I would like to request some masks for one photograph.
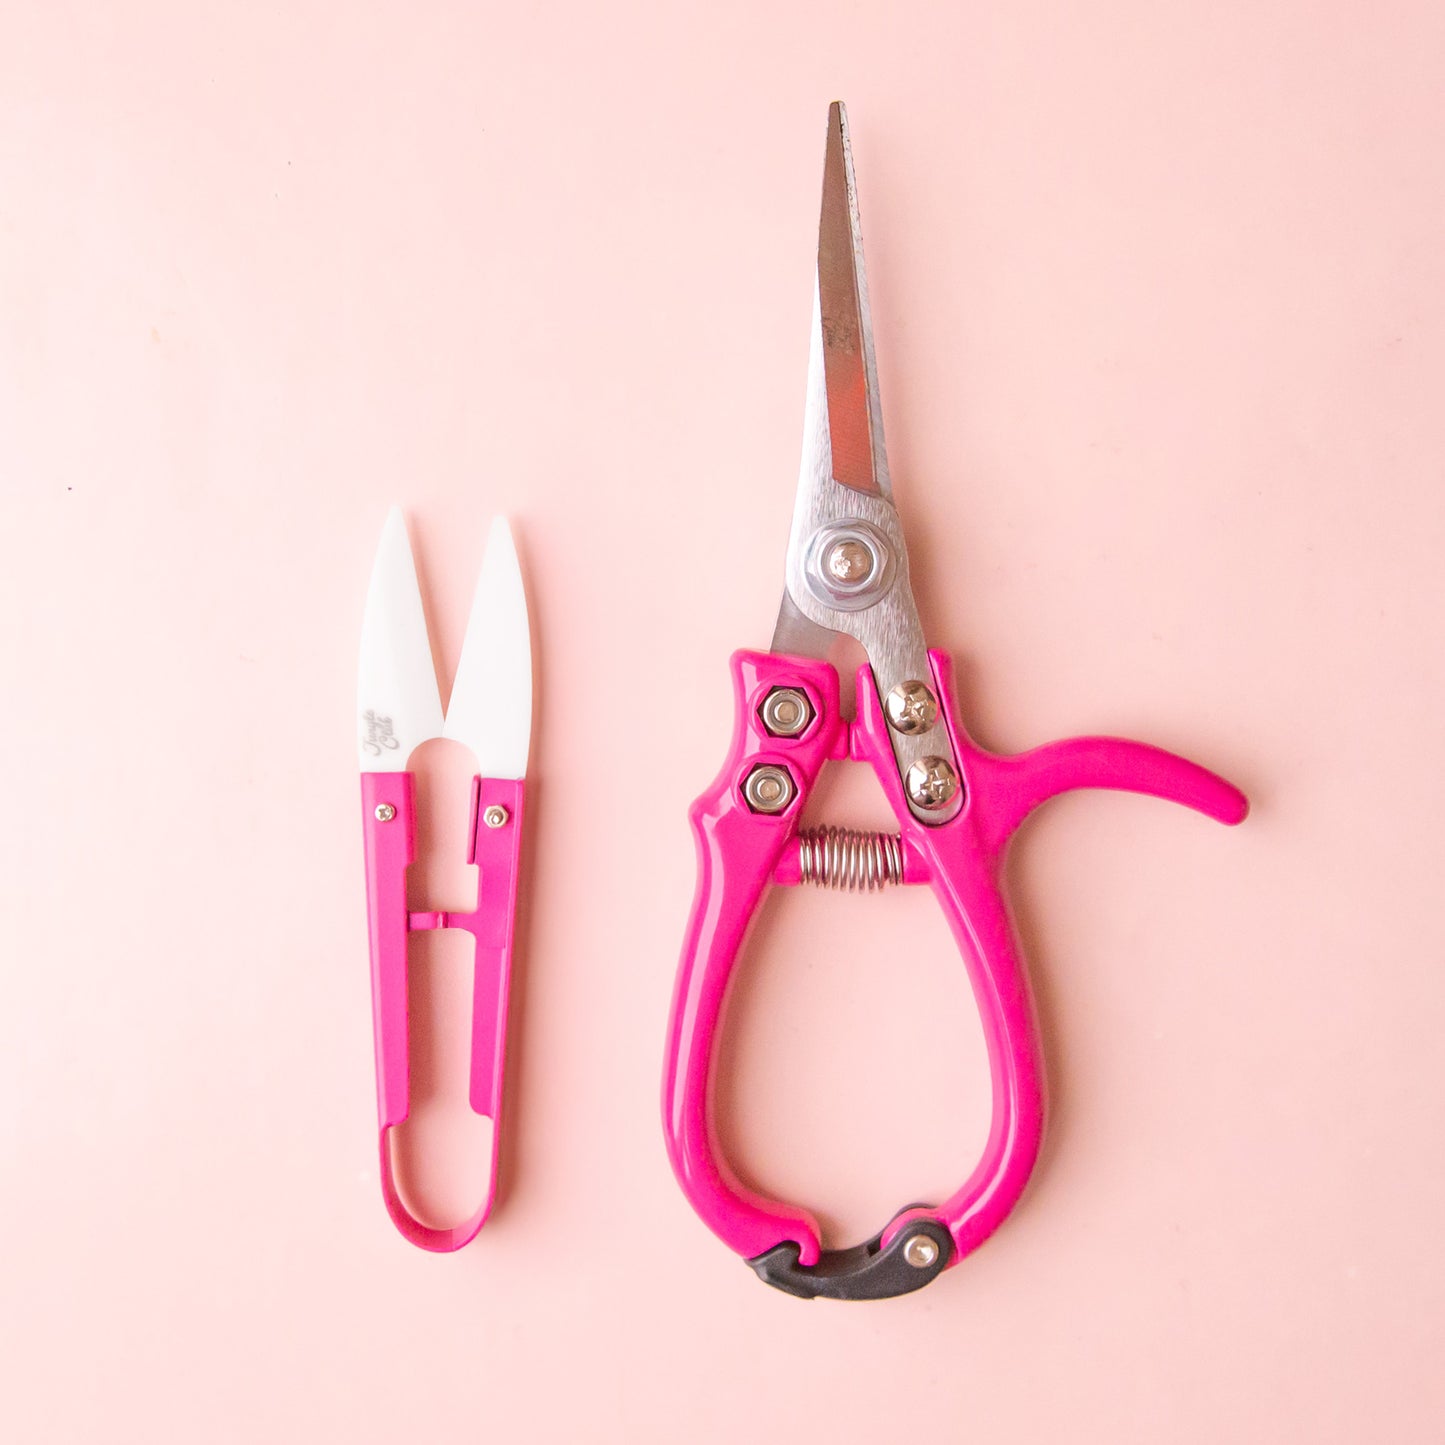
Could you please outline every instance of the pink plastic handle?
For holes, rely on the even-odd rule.
[[[1152,747],[1109,738],[1059,742],[1016,757],[996,757],[975,746],[960,723],[946,654],[929,653],[941,715],[950,731],[965,790],[965,806],[952,822],[931,828],[916,822],[907,806],[872,674],[866,666],[858,673],[858,717],[850,730],[839,716],[836,674],[816,661],[745,652],[732,658],[738,718],[731,751],[721,774],[690,814],[698,845],[699,881],[675,994],[664,1083],[664,1124],[674,1172],[700,1217],[730,1246],[750,1261],[788,1241],[797,1243],[799,1266],[816,1265],[822,1252],[818,1225],[805,1211],[765,1199],[739,1183],[720,1155],[710,1116],[710,1069],[727,981],[768,881],[797,877],[789,851],[803,805],[825,759],[845,755],[873,764],[900,824],[907,881],[930,881],[965,960],[987,1042],[993,1093],[993,1121],[982,1157],[964,1185],[939,1208],[910,1210],[892,1221],[878,1244],[882,1250],[913,1220],[934,1219],[945,1225],[954,1243],[948,1266],[974,1250],[1002,1223],[1022,1193],[1037,1157],[1044,1117],[1043,1077],[1032,1000],[1000,880],[1006,841],[1034,806],[1069,788],[1102,787],[1138,791],[1184,803],[1225,823],[1242,822],[1248,803],[1235,787],[1201,767]],[[773,739],[762,727],[758,711],[767,692],[782,685],[806,690],[818,716],[798,740]],[[742,781],[764,761],[787,766],[798,792],[791,806],[775,818],[752,814],[742,797]]]
[[[478,905],[468,913],[412,913],[407,910],[406,869],[415,856],[415,796],[413,775],[404,772],[362,773],[362,788],[378,1101],[380,1167],[385,1204],[398,1229],[412,1243],[434,1252],[454,1252],[474,1238],[491,1211],[495,1198],[509,990],[524,796],[521,780],[473,779],[468,861],[479,867]],[[436,1230],[411,1215],[395,1184],[388,1131],[405,1120],[409,1112],[407,939],[410,932],[449,927],[468,930],[474,938],[473,1024],[469,1097],[472,1110],[494,1122],[487,1190],[479,1209],[458,1226]]]

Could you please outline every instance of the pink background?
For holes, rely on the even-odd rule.
[[[1439,1440],[1442,1408],[1442,732],[1445,11],[1422,3],[786,4],[87,4],[7,2],[0,39],[0,443],[4,705],[0,1382],[10,1439],[55,1441],[1259,1441]],[[1256,812],[1237,834],[1160,803],[1097,793],[1063,799],[1024,831],[1010,871],[1051,1063],[1052,1127],[1032,1192],[991,1245],[922,1295],[874,1307],[807,1306],[766,1289],[694,1220],[668,1174],[656,1104],[666,1008],[693,875],[685,808],[720,763],[730,724],[726,656],[770,636],[796,469],[825,104],[837,93],[851,104],[892,460],[929,640],[956,653],[969,724],[1004,750],[1083,730],[1124,732],[1196,755],[1248,789]],[[533,601],[539,699],[501,1206],[473,1247],[429,1258],[392,1231],[378,1192],[352,705],[361,602],[386,503],[407,505],[446,687],[490,514],[513,516]],[[985,1073],[961,969],[926,892],[873,898],[791,894],[772,904],[739,980],[723,1093],[730,1147],[749,1176],[818,1210],[836,1244],[958,1184],[983,1135]],[[418,1114],[401,1146],[410,1187],[435,1215],[466,1212],[477,1171],[463,1112],[465,983],[457,953],[442,947],[417,964]],[[439,744],[426,761],[432,846],[459,849],[468,761]],[[879,822],[872,784],[842,775],[819,816]],[[464,903],[464,870],[439,860],[418,880],[434,908]]]

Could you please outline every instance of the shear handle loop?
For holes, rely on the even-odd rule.
[[[671,1162],[681,1187],[703,1221],[734,1250],[749,1260],[792,1240],[804,1265],[817,1263],[821,1246],[818,1225],[806,1211],[767,1199],[744,1186],[729,1167],[719,1146],[712,1115],[711,1075],[729,978],[761,899],[790,840],[794,839],[801,809],[825,761],[846,754],[846,727],[841,718],[837,674],[826,662],[741,651],[731,661],[735,700],[735,727],[729,754],[718,777],[689,813],[697,845],[698,881],[673,1000],[663,1086],[664,1130]],[[797,738],[775,738],[765,729],[759,712],[770,690],[784,686],[805,692],[814,716]],[[776,814],[753,811],[744,800],[744,785],[755,767],[785,768],[793,788],[792,800]]]
[[[1066,788],[1092,786],[1128,789],[1180,801],[1225,822],[1239,822],[1248,806],[1240,792],[1205,769],[1154,748],[1112,739],[1079,739],[1000,759],[979,749],[961,727],[947,654],[931,651],[928,664],[964,784],[964,806],[954,819],[931,827],[914,817],[906,803],[872,671],[859,671],[857,719],[850,731],[838,712],[837,676],[828,664],[771,654],[739,653],[732,660],[737,715],[732,747],[721,774],[692,810],[700,876],[673,1003],[663,1100],[664,1122],[671,1162],[684,1191],[702,1219],[770,1284],[807,1297],[880,1298],[925,1282],[975,1249],[1003,1222],[1023,1192],[1039,1152],[1044,1116],[1043,1072],[1029,983],[1001,885],[1006,841],[1034,806]],[[968,970],[988,1049],[993,1101],[992,1123],[982,1156],[962,1187],[938,1208],[910,1207],[865,1246],[823,1254],[816,1222],[804,1211],[754,1194],[734,1176],[720,1150],[712,1119],[710,1081],[727,983],[754,914],[770,881],[795,882],[797,819],[825,761],[850,755],[873,766],[898,820],[908,879],[930,881]],[[773,687],[803,688],[814,710],[814,722],[795,740],[772,737],[761,722],[761,705]],[[755,812],[743,800],[747,777],[760,766],[787,770],[793,795],[777,814]],[[943,1230],[951,1243],[923,1273],[911,1276],[894,1267],[901,1247],[915,1234]]]
[[[915,1221],[936,1218],[947,1224],[956,1246],[953,1263],[977,1248],[1005,1219],[1024,1190],[1038,1153],[1045,1109],[1043,1070],[1027,976],[1002,887],[1002,862],[1010,836],[1037,805],[1066,790],[1088,787],[1128,790],[1179,802],[1229,825],[1242,821],[1249,807],[1243,794],[1221,777],[1187,760],[1149,745],[1111,738],[1082,738],[1053,743],[1016,756],[997,756],[977,747],[961,725],[948,654],[935,650],[928,654],[942,717],[951,733],[969,797],[960,817],[941,827],[920,827],[902,814],[900,787],[886,747],[885,724],[870,672],[860,670],[854,748],[868,756],[901,819],[905,840],[925,857],[934,887],[964,959],[984,1027],[993,1089],[993,1117],[984,1153],[964,1185],[938,1209],[905,1211],[881,1236],[884,1248]]]
[[[1003,1223],[1022,1193],[1038,1156],[1044,1120],[1043,1072],[1033,1004],[1020,951],[1000,887],[998,856],[979,826],[988,809],[987,788],[973,766],[979,756],[958,721],[946,654],[928,653],[942,722],[947,726],[961,770],[966,802],[956,819],[930,828],[913,819],[903,795],[874,678],[866,665],[857,676],[857,715],[852,740],[854,755],[871,763],[894,811],[907,844],[924,858],[932,887],[967,969],[987,1048],[992,1092],[991,1123],[983,1154],[963,1186],[940,1207],[905,1211],[882,1232],[881,1245],[886,1251],[908,1227],[937,1219],[949,1230],[954,1246],[948,1266],[976,1248]]]

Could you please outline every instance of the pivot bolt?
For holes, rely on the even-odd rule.
[[[775,688],[766,695],[761,708],[761,718],[765,728],[770,735],[777,737],[796,737],[806,730],[813,717],[813,710],[805,694],[796,688]]]
[[[927,756],[913,763],[908,769],[905,780],[908,796],[917,806],[930,810],[942,808],[953,798],[959,787],[957,771],[947,759],[936,756]]]
[[[895,568],[890,541],[878,528],[860,518],[846,518],[821,526],[809,539],[804,567],[808,588],[824,606],[846,611],[859,611],[876,604],[892,584]]]
[[[510,814],[504,806],[498,805],[490,805],[483,811],[483,822],[487,828],[496,829],[503,827],[509,820]]]
[[[874,570],[874,560],[872,552],[863,542],[853,539],[837,541],[828,551],[825,562],[826,570],[833,579],[840,583],[856,586],[866,581]]]
[[[394,806],[388,803],[382,803],[375,808],[374,815],[378,821],[385,823],[390,821],[395,817],[396,811]]]
[[[908,1239],[903,1250],[904,1259],[911,1267],[922,1269],[930,1267],[938,1261],[940,1250],[937,1241],[927,1234],[919,1233]]]
[[[745,780],[743,790],[746,801],[752,812],[771,815],[780,813],[785,810],[794,798],[796,791],[791,775],[784,767],[764,764],[754,768]]]
[[[895,731],[904,734],[914,734],[925,731],[932,727],[937,718],[937,701],[928,687],[919,680],[901,682],[890,691],[885,701],[885,708],[888,721]]]

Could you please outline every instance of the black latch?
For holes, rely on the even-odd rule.
[[[800,1245],[789,1240],[747,1262],[763,1281],[779,1289],[804,1299],[820,1297],[843,1300],[877,1300],[913,1292],[932,1281],[948,1265],[953,1253],[952,1237],[942,1224],[930,1219],[915,1218],[884,1247],[879,1248],[884,1230],[865,1243],[846,1249],[823,1252],[815,1266],[799,1266]]]

